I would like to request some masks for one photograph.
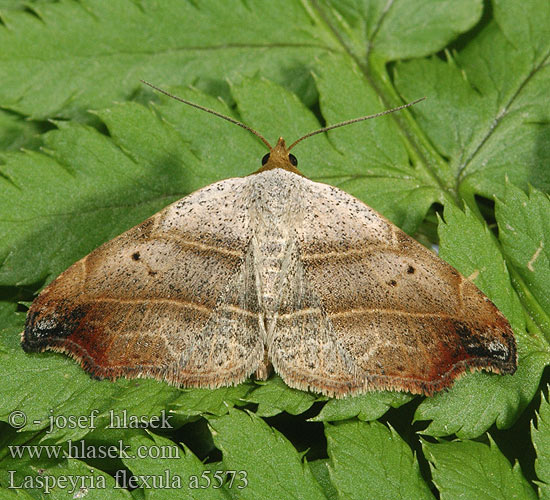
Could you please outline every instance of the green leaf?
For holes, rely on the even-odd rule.
[[[176,496],[182,495],[186,498],[194,500],[221,500],[227,498],[223,493],[221,488],[226,478],[225,471],[220,471],[219,475],[215,477],[207,471],[211,470],[206,466],[186,447],[181,448],[171,440],[155,435],[148,437],[144,435],[131,438],[128,442],[128,457],[121,460],[134,475],[134,480],[130,479],[131,475],[127,474],[128,482],[135,481],[135,485],[144,490],[145,499],[150,500],[172,499]]]
[[[18,492],[19,496],[6,496],[1,498],[34,498],[63,499],[83,497],[96,500],[128,500],[132,498],[128,491],[117,486],[113,477],[96,468],[91,466],[80,460],[70,458],[64,459],[30,457],[29,453],[24,448],[22,458],[5,457],[0,463],[0,481],[4,487],[10,487],[12,492]],[[46,450],[38,444],[37,439],[24,444],[30,447],[38,447],[41,451],[42,455],[46,455]],[[29,493],[29,497],[25,495],[24,491]]]
[[[430,463],[434,483],[441,493],[441,498],[456,498],[477,500],[481,498],[502,499],[537,499],[536,493],[522,475],[521,469],[518,463],[512,466],[489,436],[489,445],[473,441],[432,443],[424,442],[423,447],[426,457]]]
[[[463,50],[450,54],[446,63],[436,59],[418,60],[397,64],[396,83],[400,93],[409,99],[421,94],[429,96],[425,104],[416,110],[423,130],[442,154],[450,156],[450,165],[456,176],[456,189],[470,202],[474,194],[489,197],[503,195],[505,174],[517,187],[526,188],[528,183],[545,190],[550,189],[550,170],[539,167],[550,162],[550,149],[545,146],[550,132],[549,114],[547,109],[540,105],[550,84],[550,68],[547,63],[550,46],[550,5],[544,0],[533,0],[519,6],[514,0],[500,0],[495,2],[495,19],[488,22]]]
[[[547,194],[531,188],[528,195],[511,184],[507,183],[503,198],[496,201],[495,212],[499,227],[499,236],[504,253],[514,272],[515,282],[525,305],[531,316],[546,339],[550,339],[550,298],[548,292],[548,283],[550,283],[550,220],[548,216],[550,212],[550,200]]]
[[[533,444],[537,457],[535,461],[535,469],[539,483],[539,497],[545,499],[550,498],[550,405],[546,397],[543,392],[538,413],[536,427],[531,421],[531,432]]]
[[[316,55],[331,50],[338,50],[331,35],[319,29],[306,8],[299,2],[288,0],[274,4],[255,0],[246,3],[209,0],[200,3],[165,0],[161,2],[136,2],[129,0],[85,0],[80,2],[68,1],[33,6],[33,12],[4,11],[0,31],[0,44],[2,51],[0,102],[4,107],[35,118],[53,116],[74,116],[91,107],[104,107],[116,99],[127,98],[141,86],[140,79],[166,84],[193,84],[215,92],[224,90],[223,79],[237,80],[260,72],[311,99],[312,93],[309,65]]]
[[[376,420],[386,413],[391,408],[397,408],[409,402],[415,397],[411,394],[400,392],[381,391],[379,392],[373,392],[353,397],[349,397],[342,399],[333,399],[329,400],[318,415],[310,420],[313,421],[333,421],[344,420],[355,417],[364,421]]]
[[[463,212],[449,204],[444,213],[445,221],[440,223],[438,230],[440,241],[440,256],[467,277],[483,292],[488,296],[506,317],[514,329],[522,331],[525,327],[525,321],[519,300],[512,287],[506,264],[496,240],[487,225],[481,223],[468,208]]]
[[[228,470],[245,471],[248,485],[241,490],[239,498],[245,499],[272,498],[299,499],[322,499],[326,498],[307,465],[289,441],[277,431],[271,428],[260,418],[253,414],[233,409],[225,417],[208,417],[215,445],[223,452],[223,465]],[[249,460],[254,456],[254,461]]]
[[[472,28],[481,16],[483,3],[479,0],[469,0],[458,3],[451,0],[440,1],[434,0],[424,0],[413,2],[396,2],[389,4],[382,0],[369,1],[363,0],[332,0],[328,3],[333,7],[333,12],[325,11],[336,31],[341,32],[349,37],[348,48],[357,58],[362,59],[371,55],[387,61],[425,56],[440,50],[461,33]]]
[[[456,382],[452,390],[440,393],[423,401],[416,411],[415,420],[433,420],[424,433],[436,436],[455,434],[461,437],[470,438],[479,436],[495,422],[498,428],[509,427],[531,400],[537,389],[542,371],[550,361],[550,349],[545,341],[527,336],[525,332],[524,316],[517,296],[512,288],[504,260],[497,243],[489,230],[468,210],[464,212],[450,206],[445,211],[445,222],[440,224],[441,256],[455,267],[465,276],[470,276],[475,284],[485,293],[505,315],[512,325],[518,346],[518,371],[512,376],[502,376],[486,373],[467,374]]]
[[[328,500],[338,500],[338,493],[330,479],[329,465],[329,461],[325,459],[321,460],[321,459],[309,463],[310,468],[317,481],[321,486]]]
[[[184,391],[174,403],[175,408],[172,413],[187,416],[196,416],[206,413],[214,415],[224,415],[232,405],[244,405],[247,400],[247,395],[255,386],[250,382],[246,382],[236,386],[222,387],[213,390],[207,389],[196,389]]]
[[[5,500],[32,500],[34,497],[24,490],[20,489],[14,490],[0,487],[0,499]]]
[[[255,388],[245,399],[248,402],[258,404],[258,407],[255,413],[259,416],[266,417],[273,416],[284,411],[292,415],[297,415],[305,412],[312,406],[316,399],[313,394],[288,387],[279,376],[275,376],[270,379],[269,383],[264,383]]]
[[[4,11],[8,9],[19,10],[31,9],[34,4],[46,3],[56,1],[54,0],[0,0],[0,10]]]
[[[379,21],[372,45],[373,53],[380,55],[386,60],[406,59],[430,54],[439,50],[462,33],[473,27],[481,17],[483,5],[480,0],[467,0],[458,4],[452,1],[424,0],[416,3],[399,2]]]
[[[334,425],[324,424],[330,460],[330,476],[341,498],[352,499],[408,499],[429,499],[434,498],[420,473],[419,466],[411,450],[394,429],[377,422],[366,423],[362,422],[347,422]]]
[[[24,147],[27,149],[36,149],[41,145],[39,135],[43,128],[35,122],[29,121],[25,121],[15,114],[0,110],[0,151],[14,151]]]

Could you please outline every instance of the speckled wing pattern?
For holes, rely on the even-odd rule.
[[[93,375],[110,378],[152,376],[174,384],[193,387],[216,387],[238,383],[254,373],[266,375],[269,362],[289,386],[337,397],[373,390],[392,389],[428,394],[451,385],[454,379],[467,369],[484,369],[501,373],[514,373],[516,364],[516,346],[510,326],[502,314],[470,281],[363,203],[339,189],[307,179],[295,173],[277,168],[242,178],[221,181],[193,193],[101,247],[72,266],[43,291],[30,308],[22,341],[26,351],[57,350],[73,355]]]
[[[290,386],[337,396],[360,393],[370,390],[390,389],[429,394],[450,386],[455,378],[468,369],[484,369],[500,373],[514,373],[516,366],[516,345],[509,323],[490,300],[456,270],[363,203],[340,189],[305,179],[301,182],[301,219],[294,236],[298,250],[286,286],[289,302],[293,303],[279,319],[268,353],[276,370]]]
[[[250,243],[252,235],[243,201],[246,179],[235,178],[212,184],[171,205],[144,222],[103,245],[65,271],[40,294],[30,309],[23,338],[23,348],[28,351],[50,349],[68,353],[78,360],[87,371],[100,378],[153,376],[177,385],[211,387],[240,382],[250,375],[263,357],[264,349],[259,332],[259,312]]]

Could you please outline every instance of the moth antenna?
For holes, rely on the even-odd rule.
[[[300,142],[312,136],[340,127],[366,120],[378,117],[395,112],[400,110],[414,105],[426,99],[426,97],[423,97],[416,100],[406,104],[371,115],[356,118],[352,119],[329,126],[316,130],[305,135],[296,140],[295,142],[290,145],[287,150],[289,151]]]
[[[163,94],[178,101],[203,111],[207,112],[232,123],[241,127],[257,136],[269,149],[270,151],[273,149],[269,142],[258,132],[249,126],[235,119],[206,107],[200,105],[184,99],[170,93],[144,80],[139,80],[143,83]]]

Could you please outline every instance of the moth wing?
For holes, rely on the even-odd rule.
[[[449,386],[466,369],[483,369],[500,373],[513,373],[516,368],[516,345],[509,323],[488,298],[452,267],[360,201],[337,188],[304,179],[303,218],[296,230],[296,255],[291,260],[294,266],[288,274],[283,303],[288,304],[278,319],[268,349],[273,365],[288,385],[301,389],[309,389],[329,395],[341,396],[373,390],[399,390],[429,394]]]
[[[32,304],[22,336],[22,346],[27,351],[55,350],[67,353],[79,361],[87,371],[101,378],[150,376],[179,385],[209,387],[239,383],[256,370],[264,355],[263,343],[260,338],[259,311],[250,246],[251,235],[246,207],[242,200],[247,178],[221,181],[199,190],[169,206],[152,217],[98,248],[72,266],[49,285]]]

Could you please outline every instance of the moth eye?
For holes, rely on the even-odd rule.
[[[269,153],[268,153],[264,155],[261,162],[263,166],[264,165],[265,165],[269,159],[270,155]]]
[[[289,154],[289,159],[290,163],[294,166],[297,166],[298,162],[297,158],[292,154]]]

